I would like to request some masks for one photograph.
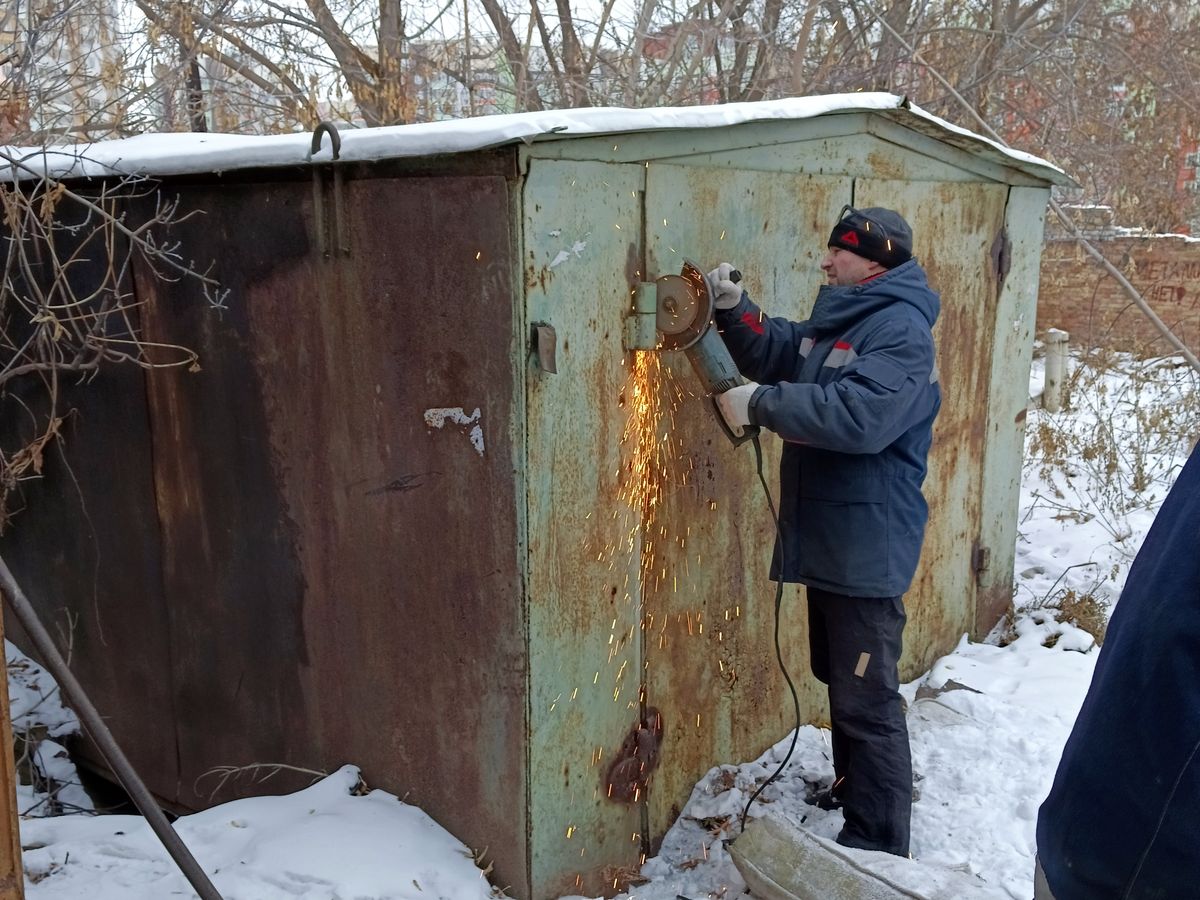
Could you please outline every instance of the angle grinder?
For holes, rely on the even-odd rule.
[[[716,402],[716,395],[746,383],[733,361],[713,322],[714,304],[713,295],[704,273],[694,262],[685,259],[680,275],[664,275],[656,280],[657,296],[656,324],[660,350],[683,350],[709,396],[716,419],[735,447],[750,440],[759,433],[759,427],[751,425],[732,428],[721,414]],[[736,283],[742,278],[735,269],[730,279]]]

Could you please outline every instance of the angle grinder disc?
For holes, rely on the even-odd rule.
[[[692,264],[686,262],[682,274],[663,276],[656,280],[657,294],[656,326],[660,335],[660,348],[666,350],[679,350],[687,348],[698,341],[707,329],[713,313],[712,301],[703,274]]]

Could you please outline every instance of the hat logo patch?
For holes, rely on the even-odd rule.
[[[842,242],[855,247],[859,246],[859,240],[857,234],[851,230],[847,230],[841,237]]]

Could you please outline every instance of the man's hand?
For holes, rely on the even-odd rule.
[[[754,382],[747,382],[746,384],[735,387],[716,396],[716,403],[723,417],[732,430],[750,425],[749,406],[751,398],[760,385]]]
[[[709,272],[707,276],[708,284],[714,300],[715,306],[719,309],[730,309],[736,306],[740,300],[743,292],[740,282],[740,275],[732,264],[722,262],[716,268]],[[731,277],[736,274],[737,280]]]

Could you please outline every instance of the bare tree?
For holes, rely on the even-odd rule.
[[[130,95],[119,38],[115,5],[105,0],[62,0],[42,3],[16,0],[0,11],[0,141],[23,137],[40,140],[93,139],[120,133],[129,113]]]
[[[883,0],[693,0],[683,5],[644,0],[618,5],[615,0],[426,0],[303,0],[134,0],[146,23],[110,40],[120,20],[104,10],[117,0],[48,0],[26,9],[22,0],[0,18],[9,60],[36,54],[80,63],[45,67],[36,79],[25,65],[0,109],[0,126],[32,133],[98,137],[152,128],[262,132],[308,129],[323,119],[367,126],[467,115],[572,106],[696,104],[858,90],[887,90],[908,95],[932,112],[961,120],[955,99],[926,69],[935,67],[973,108],[1011,141],[1060,163],[1085,183],[1084,199],[1113,203],[1124,222],[1171,229],[1197,216],[1196,193],[1183,191],[1176,176],[1198,133],[1194,85],[1200,72],[1200,7],[1184,0]],[[106,56],[88,48],[111,46]]]
[[[185,260],[178,246],[161,244],[155,237],[165,225],[182,220],[174,204],[162,200],[153,184],[128,177],[86,196],[44,173],[37,161],[0,150],[6,178],[0,185],[0,203],[7,240],[0,286],[0,396],[4,397],[0,446],[0,533],[11,518],[10,496],[22,480],[41,475],[44,457],[70,411],[61,398],[64,384],[86,382],[105,367],[124,363],[146,368],[196,365],[197,356],[185,347],[147,342],[141,338],[135,297],[131,285],[131,266],[139,258],[157,278],[198,280],[215,306],[225,302],[217,282]],[[151,210],[136,226],[129,223],[130,204]]]
[[[12,495],[24,479],[38,477],[71,409],[64,398],[64,386],[86,382],[114,363],[151,367],[193,365],[197,357],[186,348],[151,344],[141,339],[129,268],[138,259],[160,278],[200,280],[215,304],[222,301],[217,284],[184,260],[179,249],[156,239],[166,225],[180,218],[174,204],[159,197],[155,184],[130,177],[82,190],[55,176],[46,163],[51,157],[77,163],[86,155],[86,144],[72,146],[71,141],[119,135],[138,123],[140,97],[120,50],[116,16],[109,5],[88,0],[65,0],[59,3],[15,4],[0,17],[0,35],[4,39],[0,86],[3,138],[10,146],[0,150],[0,210],[3,234],[0,277],[0,532],[13,514]]]

